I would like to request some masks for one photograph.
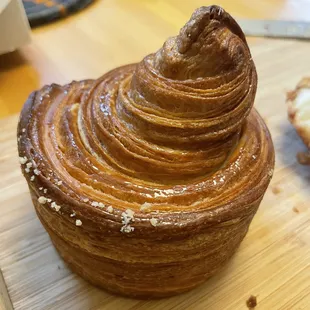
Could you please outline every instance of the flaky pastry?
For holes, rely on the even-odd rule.
[[[271,137],[263,120],[253,107],[257,85],[257,73],[244,34],[233,18],[221,8],[213,6],[198,8],[177,36],[168,39],[158,51],[145,57],[140,63],[124,66],[111,71],[96,80],[85,80],[62,86],[56,84],[48,85],[30,95],[22,110],[18,128],[18,149],[23,173],[28,183],[35,210],[57,250],[72,270],[94,284],[115,293],[144,298],[169,296],[189,290],[200,284],[220,270],[233,254],[246,234],[271,179],[274,165],[274,152]]]

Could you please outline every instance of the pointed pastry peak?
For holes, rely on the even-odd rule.
[[[155,54],[154,61],[154,67],[165,77],[178,80],[192,79],[216,76],[240,67],[247,60],[251,58],[244,34],[235,20],[223,9],[218,6],[211,6],[207,7],[201,7],[194,11],[190,19],[180,31],[179,35],[168,39],[160,50]]]

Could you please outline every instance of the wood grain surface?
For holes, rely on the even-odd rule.
[[[292,89],[302,76],[310,75],[310,43],[290,40],[250,39],[250,45],[254,60],[257,66],[259,81],[256,106],[266,121],[273,137],[276,151],[276,165],[274,177],[248,233],[239,250],[222,272],[198,288],[186,294],[166,299],[151,301],[141,301],[113,296],[90,285],[69,271],[55,251],[47,235],[36,216],[31,202],[26,183],[22,178],[18,163],[15,132],[18,117],[14,115],[0,120],[0,209],[0,265],[15,309],[109,309],[149,309],[212,309],[247,309],[246,302],[250,295],[257,296],[257,310],[287,310],[310,309],[310,212],[309,197],[310,174],[309,167],[299,166],[294,155],[305,148],[287,120],[285,101],[286,91]],[[45,83],[53,82],[64,83],[74,78],[95,77],[117,65],[137,61],[144,55],[157,49],[166,37],[175,33],[188,17],[194,7],[201,5],[202,1],[134,1],[113,1],[105,0],[96,4],[84,12],[53,25],[35,31],[34,43],[15,56],[21,62],[20,66],[9,67],[7,72],[0,79],[0,107],[4,111],[3,98],[7,98],[12,104],[7,106],[10,112],[14,102],[19,100],[31,90]],[[240,1],[240,5],[249,6],[257,1]],[[272,1],[279,4],[285,1]],[[102,13],[103,9],[109,12]]]
[[[0,270],[0,309],[11,310],[13,310],[13,306],[10,299],[7,289],[6,284],[3,277],[1,269]]]

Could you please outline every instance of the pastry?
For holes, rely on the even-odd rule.
[[[168,39],[156,53],[148,55],[140,62],[115,69],[96,80],[86,80],[62,86],[56,84],[48,85],[30,95],[22,110],[18,128],[18,148],[23,173],[28,183],[35,210],[58,252],[71,269],[93,284],[115,293],[142,298],[164,297],[187,291],[202,283],[221,269],[238,248],[264,195],[273,173],[274,153],[272,141],[266,125],[253,106],[257,85],[257,73],[244,34],[233,18],[219,6],[198,8],[178,35]]]
[[[310,151],[309,153],[310,145],[310,77],[304,77],[298,84],[295,89],[287,94],[288,114],[289,119],[292,124],[308,149],[308,152],[301,152],[297,153],[297,158],[300,164],[310,165]]]

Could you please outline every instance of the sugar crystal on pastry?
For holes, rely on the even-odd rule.
[[[38,202],[41,204],[45,204],[47,202],[47,198],[43,196],[41,196],[38,198]]]
[[[22,157],[19,157],[19,161],[21,165],[22,164],[23,165],[24,163],[25,165],[28,160],[26,156]]]
[[[82,226],[82,221],[78,219],[75,221],[75,225],[78,226]]]

